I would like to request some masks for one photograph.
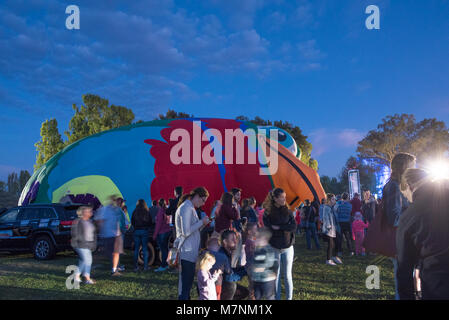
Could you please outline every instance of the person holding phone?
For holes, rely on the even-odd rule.
[[[179,300],[190,300],[190,292],[193,284],[195,273],[195,267],[198,257],[200,246],[200,229],[210,223],[210,219],[206,216],[200,220],[196,212],[196,208],[203,206],[206,202],[209,196],[209,192],[203,187],[197,187],[188,194],[184,195],[180,200],[180,204],[175,214],[176,232],[177,236],[174,245],[178,247],[179,252],[180,264],[179,284],[178,288]]]

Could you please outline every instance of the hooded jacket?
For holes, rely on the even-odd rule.
[[[329,237],[334,238],[336,237],[337,233],[340,233],[340,228],[338,223],[337,222],[336,216],[334,212],[334,208],[328,205],[325,205],[323,209],[323,213],[322,230],[323,234],[324,234]]]

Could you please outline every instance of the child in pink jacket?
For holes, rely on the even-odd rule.
[[[369,224],[370,223],[365,223],[363,222],[363,218],[360,212],[356,212],[354,216],[354,221],[352,224],[352,236],[354,241],[355,239],[355,251],[356,255],[365,255],[365,250],[362,245],[363,244],[364,236],[365,236],[364,229],[368,228]]]

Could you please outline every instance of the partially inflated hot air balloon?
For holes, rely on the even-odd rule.
[[[287,194],[287,201],[294,206],[306,199],[323,199],[324,193],[317,173],[299,160],[300,151],[294,140],[286,131],[273,127],[262,127],[246,121],[206,118],[188,118],[190,119],[160,120],[136,124],[107,131],[87,137],[66,147],[33,174],[22,193],[19,204],[59,202],[63,199],[70,199],[76,203],[90,203],[97,207],[106,202],[110,195],[118,195],[126,199],[129,212],[132,212],[138,199],[143,199],[147,201],[172,198],[174,187],[182,186],[186,193],[198,186],[203,186],[209,191],[210,195],[204,209],[209,212],[214,201],[220,198],[222,193],[234,187],[242,188],[242,198],[254,196],[259,204],[275,186],[284,189]]]

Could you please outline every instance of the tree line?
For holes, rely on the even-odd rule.
[[[19,174],[13,172],[8,175],[7,181],[0,181],[0,208],[16,206],[18,202],[21,193],[26,184],[30,177],[30,173],[26,170],[22,170]]]

